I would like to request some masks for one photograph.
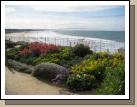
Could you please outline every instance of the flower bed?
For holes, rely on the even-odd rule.
[[[42,43],[36,42],[34,42],[29,44],[24,47],[19,48],[15,47],[11,49],[6,51],[7,60],[9,59],[13,59],[20,62],[27,64],[31,65],[38,66],[38,71],[42,68],[46,69],[47,72],[43,72],[48,74],[47,66],[46,68],[43,66],[47,65],[46,66],[49,64],[42,64],[45,63],[52,63],[50,69],[56,71],[56,69],[55,65],[58,66],[57,71],[59,71],[58,67],[59,68],[67,69],[70,72],[66,79],[64,83],[66,87],[73,91],[82,91],[94,89],[97,89],[97,94],[124,94],[124,66],[125,66],[124,55],[121,53],[115,53],[111,54],[108,52],[94,52],[90,50],[87,46],[82,45],[78,45],[72,48],[73,47],[64,47],[58,46],[51,44]],[[9,64],[14,68],[20,69],[20,67],[18,66],[13,66],[14,64]],[[38,73],[36,69],[35,72],[36,73],[40,74],[39,77],[42,77],[40,73]],[[22,69],[26,69],[28,68],[24,65]],[[115,79],[118,81],[113,82],[113,79]],[[15,65],[21,65],[19,64],[21,63],[17,64],[15,61]],[[45,79],[48,78],[45,74]],[[40,68],[39,65],[43,65]]]
[[[23,49],[20,53],[21,56],[27,56],[31,55],[36,56],[45,55],[50,52],[58,52],[59,50],[59,46],[58,46],[51,44],[42,43],[36,42],[32,42],[34,43],[31,43]]]

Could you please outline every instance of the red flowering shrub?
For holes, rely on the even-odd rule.
[[[27,56],[31,54],[31,50],[28,48],[24,48],[20,53],[21,56]]]
[[[59,46],[53,45],[54,44],[41,43],[37,42],[33,42],[33,43],[28,44],[28,46],[23,49],[20,53],[21,56],[27,56],[31,55],[35,56],[44,55],[48,53],[49,52],[58,52],[59,50]]]

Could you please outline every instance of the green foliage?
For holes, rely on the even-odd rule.
[[[20,56],[19,54],[15,56],[14,60],[21,62],[26,64],[33,65],[33,63],[36,58],[37,57],[35,57],[31,55],[32,56],[26,56],[28,57]]]
[[[88,55],[84,56],[83,60],[91,59],[91,58],[94,54],[94,52],[91,56],[91,54],[86,54]]]
[[[103,80],[104,78],[104,72],[106,67],[115,67],[122,63],[123,63],[124,59],[124,58],[120,53],[116,53],[112,55],[107,54],[109,53],[103,52],[99,52],[101,53],[95,53],[90,56],[88,56],[89,58],[83,61],[78,65],[73,66],[71,67],[72,73],[77,74],[90,74],[94,75],[99,82]]]
[[[74,91],[78,91],[89,90],[96,87],[96,82],[97,84],[95,77],[93,75],[81,74],[72,74],[74,75],[70,75],[67,80],[67,83],[66,84],[68,88]]]
[[[73,48],[73,53],[78,56],[83,57],[88,54],[94,53],[93,52],[89,50],[91,49],[87,46],[82,45],[84,44],[79,44],[74,47]]]
[[[70,67],[71,66],[78,61],[81,61],[76,59],[81,59],[78,57],[74,56],[73,52],[72,54],[72,49],[70,48],[63,48],[61,52],[57,53],[48,53],[47,55],[41,56],[35,59],[32,64],[36,65],[41,63],[46,62],[55,63],[66,67]]]
[[[19,61],[20,61],[21,57],[22,58],[18,53],[14,58],[14,60]]]
[[[7,40],[5,41],[6,49],[11,48],[13,48],[16,44],[13,42],[9,40]]]
[[[24,48],[24,45],[16,45],[15,47],[10,49],[6,50],[6,57],[9,59],[14,59],[18,61],[19,60],[21,56],[19,55],[20,51]]]
[[[65,48],[61,51],[63,52],[60,52],[60,58],[64,59],[65,60],[69,60],[75,55],[72,53],[72,49],[70,48]]]
[[[71,67],[72,66],[73,66],[80,63],[83,59],[80,57],[74,56],[76,57],[74,57],[69,60],[64,60],[62,59],[59,64],[60,65],[70,69]]]
[[[20,72],[26,73],[30,74],[33,70],[33,67],[31,67],[25,64],[18,62],[14,60],[11,60],[11,59],[7,61],[7,66],[10,68],[12,68]]]
[[[44,56],[37,57],[32,63],[34,65],[35,65],[46,62],[54,63],[58,64],[60,60],[59,57],[60,59],[59,54],[55,53],[49,54],[51,53],[48,54]]]
[[[107,95],[105,94],[109,95],[107,94],[112,95],[122,95],[126,92],[124,91],[125,89],[125,85],[124,87],[125,83],[125,75],[124,64],[125,63],[121,64],[114,68],[110,67],[107,67],[105,72],[105,76],[106,75],[104,80],[101,86],[101,87],[98,88],[97,93],[98,94],[103,94]]]
[[[113,54],[112,57],[120,60],[124,60],[124,54],[120,53],[121,52],[117,52]]]
[[[20,47],[18,48],[13,48],[7,51],[6,50],[6,55],[8,59],[15,59],[15,57],[20,53],[18,52],[22,49]]]
[[[68,77],[67,79],[66,86],[70,89],[74,91],[78,91],[89,90],[98,87],[97,90],[97,94],[124,94],[125,86],[124,88],[125,83],[124,76],[124,62],[125,57],[123,53],[118,52],[111,54],[107,51],[103,52],[93,52],[88,49],[90,48],[81,44],[74,47],[75,48],[67,47],[61,47],[59,52],[48,52],[47,54],[43,54],[39,56],[37,55],[32,55],[21,57],[19,53],[21,51],[22,47],[15,47],[6,51],[6,64],[11,67],[16,69],[16,70],[28,72],[33,71],[27,66],[20,64],[22,63],[17,63],[13,61],[8,61],[8,59],[13,59],[18,61],[24,63],[32,65],[36,65],[36,66],[32,74],[37,77],[39,78],[43,78],[51,81],[54,80],[58,80],[55,82],[59,82],[63,80],[61,79],[64,78]],[[67,76],[63,76],[61,75],[65,72]],[[71,70],[71,74],[68,73],[68,70]]]
[[[34,65],[36,65],[47,62],[54,63],[61,65],[65,67],[70,68],[70,67],[79,63],[83,60],[82,58],[78,56],[73,53],[73,49],[70,47],[62,47],[60,50],[60,52],[54,53],[50,53],[50,52],[45,55],[37,56],[33,55],[25,56],[20,56],[19,51],[16,51],[16,53],[10,56],[14,57],[12,58],[23,63]],[[10,54],[12,54],[11,51]]]
[[[89,58],[94,60],[107,58],[111,59],[112,57],[112,55],[107,51],[103,51],[99,52],[93,53],[91,57]]]
[[[25,62],[27,64],[32,65],[33,61],[37,58],[33,56],[27,56],[29,57],[25,58],[26,59]]]
[[[73,66],[71,70],[72,70],[72,73],[77,74],[90,74],[95,76],[95,77],[99,82],[103,80],[104,76],[104,71],[107,64],[107,59],[100,59],[96,60],[88,59],[84,61],[79,65]]]
[[[86,59],[79,64],[71,67],[71,73],[75,75],[86,75],[91,76],[91,75],[95,77],[96,81],[95,84],[101,85],[102,81],[104,81],[106,79],[108,83],[109,82],[113,84],[113,80],[115,80],[116,79],[119,81],[117,78],[122,78],[123,78],[123,74],[121,74],[125,72],[124,71],[122,67],[124,67],[124,65],[123,66],[119,66],[123,64],[124,64],[124,59],[123,55],[120,53],[116,53],[112,54],[112,55],[106,52],[99,52],[95,53],[91,54],[93,55],[87,56],[89,58],[84,58]],[[121,84],[121,86],[119,86],[119,83],[115,83],[117,86],[116,85],[117,89],[119,87],[123,87],[120,89],[119,90],[124,90],[123,85],[124,79]],[[108,70],[111,71],[111,70],[115,70],[115,72],[110,74],[109,74]],[[111,87],[112,91],[116,89],[115,87],[112,87]],[[118,70],[122,70],[123,72],[117,73]],[[106,86],[108,87],[110,86],[107,82],[107,84]],[[74,82],[75,85],[75,83],[74,78],[73,81],[70,82]],[[119,93],[122,91],[119,91],[118,95]],[[116,76],[118,77],[114,78]],[[111,69],[108,69],[109,68]],[[118,81],[115,81],[116,82]],[[115,92],[114,93],[115,95]]]

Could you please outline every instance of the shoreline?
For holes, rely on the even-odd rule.
[[[120,48],[124,48],[125,47],[125,43],[121,42],[117,42],[112,40],[108,40],[96,38],[83,37],[77,36],[65,35],[59,34],[55,32],[49,31],[43,31],[39,33],[36,31],[30,31],[30,32],[14,33],[10,34],[6,34],[6,39],[10,39],[10,40],[15,42],[20,41],[33,42],[37,41],[40,42],[51,44],[62,46],[72,46],[72,47],[76,45],[77,44],[83,44],[90,47],[91,50],[96,51],[108,51],[108,50],[113,53],[114,52],[118,52],[116,51]]]
[[[44,31],[45,30],[41,31],[37,31],[33,30],[35,31],[24,31],[18,32],[6,33],[4,34],[9,36],[10,34],[10,36],[21,37],[16,34],[21,34],[21,36],[30,37],[42,37],[53,38],[57,38],[72,39],[85,39],[98,40],[111,41],[123,43],[125,42],[114,40],[109,39],[105,38],[107,39],[95,37],[84,36],[72,35],[59,33],[55,31],[56,32],[52,31],[48,31],[50,30]],[[47,35],[49,34],[51,34],[49,33],[54,34],[49,36]],[[28,34],[31,33],[33,34]]]

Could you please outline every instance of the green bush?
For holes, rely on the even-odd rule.
[[[102,59],[94,60],[88,59],[84,61],[81,63],[81,64],[73,66],[71,69],[72,73],[77,74],[89,74],[94,75],[97,81],[100,82],[103,80],[104,76],[104,71],[107,64],[107,59]]]
[[[14,60],[9,59],[7,62],[7,66],[16,70],[20,72],[26,73],[30,74],[33,70],[33,67],[31,67],[25,64],[18,62]]]
[[[17,61],[21,62],[26,64],[33,65],[34,60],[38,57],[31,56],[33,55],[29,56],[25,57],[26,56],[20,56],[19,54],[17,55],[16,55],[14,59]]]
[[[68,88],[74,91],[78,91],[89,90],[96,87],[97,85],[97,83],[95,77],[93,75],[81,74],[73,74],[69,76],[67,80],[66,84]]]
[[[33,61],[37,58],[33,56],[27,56],[29,57],[25,58],[26,59],[25,62],[26,64],[33,65]]]
[[[113,54],[112,57],[120,60],[124,60],[125,57],[123,56],[125,55],[119,52],[117,52]]]
[[[105,72],[105,76],[106,75],[104,80],[103,81],[102,85],[97,89],[97,94],[102,95],[121,95],[125,94],[125,86],[124,88],[125,84],[125,73],[124,64],[125,63],[121,64],[114,68],[110,67],[107,67]]]
[[[82,45],[84,44],[79,44],[74,47],[73,48],[73,53],[78,56],[83,57],[88,54],[94,53],[93,52],[89,50],[91,49],[87,46]]]
[[[124,62],[124,59],[122,55],[118,53],[116,53],[112,55],[105,52],[100,52],[98,53],[94,53],[90,56],[88,56],[88,59],[86,59],[79,64],[77,65],[72,66],[71,69],[72,73],[77,74],[89,74],[94,75],[97,81],[100,82],[104,79],[105,76],[104,71],[105,73],[105,68],[108,67],[112,67],[112,70],[115,66],[116,67]]]
[[[36,65],[41,63],[46,62],[46,61],[45,57],[41,56],[37,57],[33,62],[32,65]]]
[[[86,54],[88,55],[84,56],[83,60],[91,59],[91,57],[95,54]]]
[[[66,60],[62,59],[59,63],[59,65],[60,65],[64,67],[69,68],[69,69],[73,66],[80,63],[83,59],[80,57],[74,56],[76,57],[70,58],[72,59]]]
[[[7,51],[6,50],[6,55],[8,59],[15,59],[15,57],[20,53],[18,52],[22,49],[20,48],[13,48],[11,49]]]
[[[44,63],[40,64],[36,66],[35,67],[33,73],[32,71],[32,75],[38,78],[44,79],[47,80],[54,82],[58,83],[57,84],[61,83],[66,79],[69,74],[69,71],[65,68],[59,65],[52,63]]]
[[[12,51],[9,51],[8,58],[10,57],[10,58],[14,59],[23,63],[34,65],[36,65],[47,62],[52,63],[58,64],[65,67],[69,68],[74,65],[79,63],[82,59],[82,58],[73,54],[72,49],[73,48],[68,47],[65,47],[61,48],[60,52],[56,53],[47,53],[46,55],[36,56],[35,58],[35,55],[24,56],[23,58],[23,56],[21,57],[18,50],[16,51],[15,47]]]
[[[65,60],[70,60],[73,56],[74,58],[74,54],[72,52],[72,48],[65,48],[61,51],[63,52],[60,52],[60,57]]]
[[[91,54],[93,55],[89,58],[95,60],[107,58],[111,59],[112,57],[112,55],[107,51],[103,51],[99,52],[95,52],[94,54]]]
[[[7,40],[5,41],[6,49],[11,48],[13,48],[16,44],[13,42],[9,40]]]
[[[16,61],[18,61],[22,63],[26,63],[26,57],[21,57],[19,54],[17,57],[16,55],[16,59],[15,57]]]
[[[74,55],[72,54],[72,50],[69,48],[64,48],[60,51],[62,52],[56,53],[49,53],[46,55],[38,57],[34,60],[33,64],[35,65],[46,62],[55,63],[61,65],[66,65],[64,64],[68,62],[69,64],[70,59],[71,61],[73,57],[74,59]]]
[[[48,54],[44,56],[40,56],[38,57],[34,60],[33,60],[32,64],[35,65],[36,65],[47,62],[54,63],[58,64],[60,62],[59,55],[59,54],[54,53],[50,54],[52,53]]]
[[[14,58],[14,60],[21,62],[20,59],[22,58],[18,53]]]

